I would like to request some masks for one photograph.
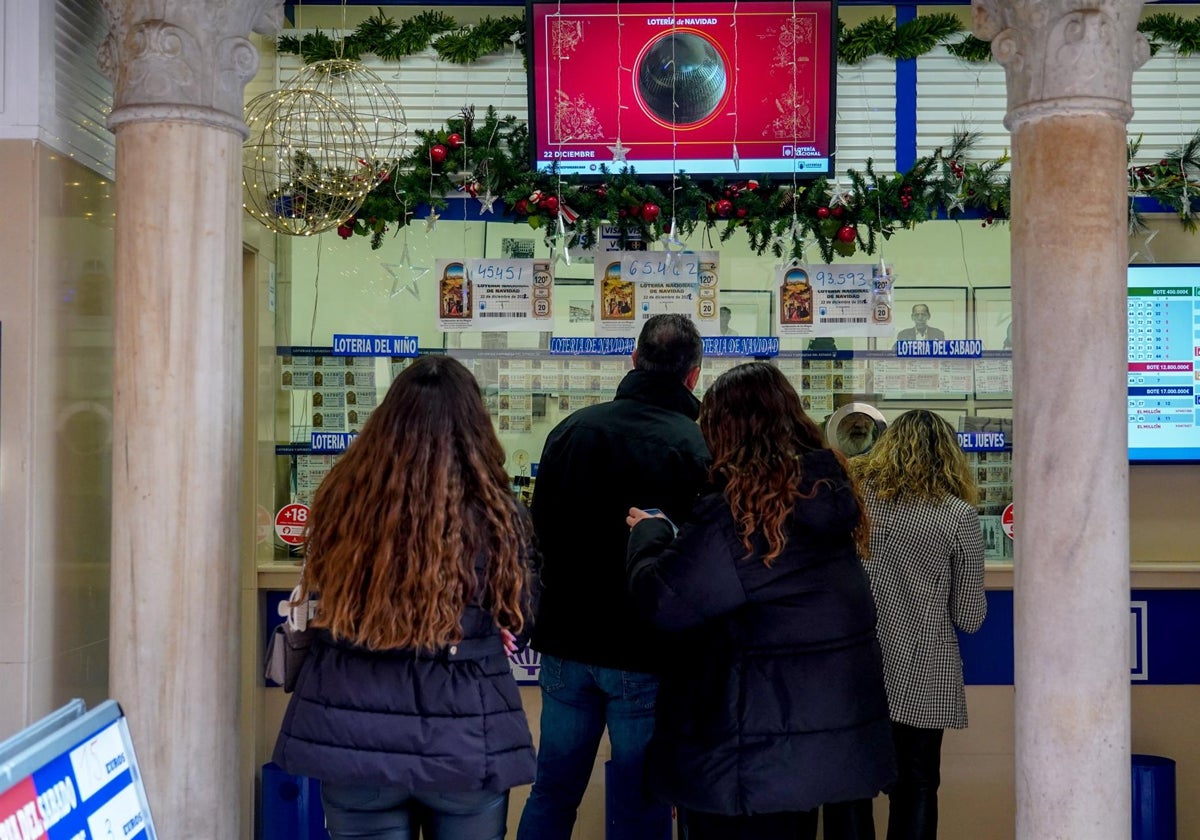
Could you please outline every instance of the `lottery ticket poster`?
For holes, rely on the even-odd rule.
[[[494,259],[437,260],[435,268],[438,278],[438,327],[445,331],[485,330],[491,332],[550,331],[553,327],[552,289],[553,277],[549,260],[503,258]]]
[[[681,253],[625,251],[599,256],[595,265],[595,327],[597,336],[637,337],[644,322],[654,315],[671,313],[685,315],[696,323],[702,335],[715,335],[720,333],[716,291],[719,279],[719,261],[715,252],[693,252]]]
[[[812,265],[785,264],[776,268],[776,284],[778,292],[777,325],[778,335],[782,337],[825,337],[842,336],[853,337],[890,336],[892,332],[892,275],[890,270],[872,264]]]

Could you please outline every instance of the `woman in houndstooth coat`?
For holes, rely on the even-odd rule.
[[[868,454],[854,464],[871,521],[870,556],[865,562],[878,612],[878,635],[883,651],[886,683],[899,776],[891,792],[887,840],[934,840],[937,835],[937,792],[940,781],[940,758],[943,729],[967,727],[967,712],[957,631],[973,633],[982,625],[986,612],[983,584],[983,538],[975,506],[976,488],[951,424],[931,411],[920,409],[903,413],[882,435]]]

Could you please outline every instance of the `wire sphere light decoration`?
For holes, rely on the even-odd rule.
[[[251,134],[243,147],[243,198],[245,210],[273,232],[290,235],[311,235],[335,227],[355,215],[367,193],[376,185],[375,171],[369,163],[370,145],[351,111],[331,98],[314,90],[282,88],[260,95],[246,105],[244,118]]]
[[[408,127],[402,106],[381,77],[358,60],[335,58],[312,63],[300,69],[295,77],[285,85],[285,88],[314,90],[329,97],[351,111],[373,150],[366,158],[376,173],[377,182],[383,179],[405,151],[408,135]]]

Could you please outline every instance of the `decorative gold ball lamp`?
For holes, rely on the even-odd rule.
[[[284,88],[260,95],[247,104],[244,117],[251,134],[243,147],[243,194],[245,210],[276,234],[311,235],[335,227],[355,214],[367,193],[378,183],[372,148],[353,111],[329,96],[311,89]]]
[[[404,155],[408,136],[408,128],[403,108],[384,80],[360,61],[339,58],[315,62],[302,68],[286,87],[296,89],[314,90],[327,96],[350,110],[373,151],[366,158],[376,174],[376,181],[382,180],[397,160]]]

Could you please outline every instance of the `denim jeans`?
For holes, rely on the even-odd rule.
[[[516,840],[568,840],[594,767],[599,742],[607,725],[612,751],[611,777],[620,781],[609,792],[609,836],[627,840],[667,840],[671,833],[670,807],[649,800],[643,786],[643,756],[654,727],[654,709],[659,682],[653,675],[588,665],[551,656],[542,656],[539,680],[542,692],[541,730],[536,779],[520,821]]]
[[[892,721],[892,732],[898,771],[897,781],[889,793],[889,814],[887,840],[936,840],[938,821],[938,790],[940,783],[940,756],[944,730],[914,727]]]
[[[419,835],[426,840],[502,840],[505,834],[509,794],[489,792],[412,794],[395,788],[324,783],[321,788],[321,797],[326,817],[326,827],[332,840],[414,840]]]

